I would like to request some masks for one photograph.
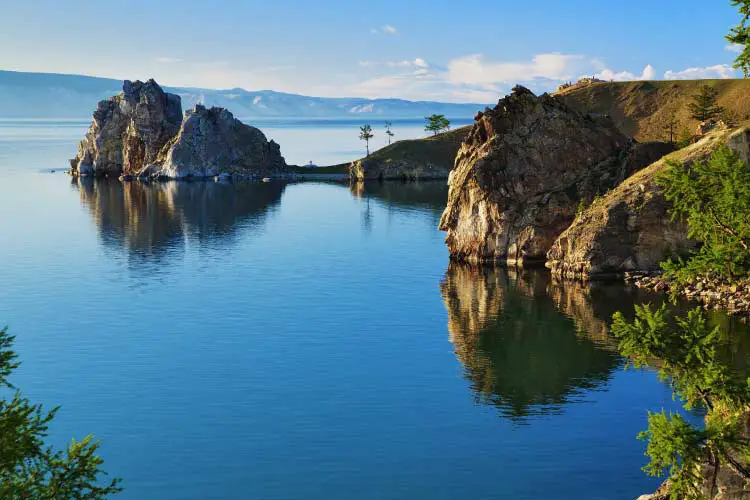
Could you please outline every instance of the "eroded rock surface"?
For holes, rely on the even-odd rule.
[[[669,258],[682,255],[694,248],[695,243],[687,237],[687,228],[684,223],[672,220],[668,214],[669,206],[656,182],[659,175],[668,168],[667,159],[686,163],[705,160],[722,144],[727,144],[745,158],[749,159],[750,129],[731,131],[725,128],[718,128],[705,136],[702,140],[660,160],[634,174],[600,199],[595,200],[560,236],[549,251],[547,266],[554,274],[568,278],[588,278],[634,271],[652,272],[659,269],[659,263]]]
[[[634,143],[617,130],[609,118],[596,118],[577,112],[558,99],[545,94],[539,97],[523,87],[515,87],[512,94],[501,100],[495,108],[478,114],[475,124],[459,151],[449,181],[450,190],[448,202],[440,223],[440,229],[447,231],[446,242],[453,258],[472,262],[491,261],[505,261],[510,264],[543,263],[552,244],[574,219],[581,199],[592,199],[598,194],[603,194],[636,169],[641,168],[644,161],[626,153]],[[639,146],[638,152],[644,153],[645,149]]]
[[[153,79],[144,83],[139,81],[124,81],[122,93],[98,103],[92,122],[84,138],[79,145],[76,157],[71,160],[71,171],[78,175],[117,176],[121,174],[134,174],[155,160],[166,143],[175,136],[180,127],[182,119],[181,101],[179,96],[164,92]]]

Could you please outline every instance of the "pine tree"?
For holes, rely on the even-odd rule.
[[[731,0],[732,5],[737,7],[742,16],[742,20],[738,25],[731,29],[730,33],[725,37],[727,41],[740,47],[740,54],[735,58],[734,68],[742,70],[746,79],[750,74],[750,27],[747,23],[750,18],[750,0]]]
[[[388,137],[388,143],[390,146],[392,138],[396,135],[392,132],[392,122],[386,120],[385,125],[386,134]]]
[[[425,131],[433,133],[433,135],[437,135],[443,131],[447,131],[450,127],[450,121],[443,115],[438,114],[434,114],[430,116],[424,118],[427,122],[425,127]]]
[[[364,140],[366,143],[367,158],[370,154],[369,149],[369,140],[373,138],[374,134],[370,125],[366,124],[360,128],[360,134],[359,136],[360,140]]]
[[[718,92],[713,88],[707,85],[702,85],[698,94],[693,97],[693,103],[687,104],[693,118],[700,122],[704,122],[715,118],[719,116],[723,113],[724,109],[717,104],[718,98]]]
[[[73,440],[64,451],[57,451],[44,444],[49,425],[56,415],[58,407],[46,412],[41,405],[31,403],[17,391],[10,400],[0,398],[0,499],[63,499],[100,500],[121,491],[119,478],[108,482],[102,480],[105,474],[101,468],[103,461],[96,453],[99,443],[89,436],[80,441]],[[19,365],[16,354],[12,349],[14,337],[8,335],[6,329],[0,329],[0,390],[15,390],[8,378]]]

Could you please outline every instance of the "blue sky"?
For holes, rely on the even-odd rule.
[[[372,0],[364,3],[347,0],[215,0],[211,2],[156,0],[2,0],[0,7],[0,69],[70,73],[133,79],[154,78],[162,84],[220,88],[268,89],[319,96],[395,97],[456,102],[492,102],[519,82],[537,91],[550,90],[562,81],[596,73],[606,79],[659,79],[725,77],[738,76],[730,68],[734,55],[723,37],[739,16],[728,0],[526,0],[432,0]]]

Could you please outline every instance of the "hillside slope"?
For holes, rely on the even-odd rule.
[[[729,110],[733,121],[739,122],[750,119],[750,80],[740,79],[719,80],[651,81],[597,83],[569,88],[556,93],[569,105],[583,112],[609,114],[622,132],[641,141],[668,140],[667,128],[671,115],[677,120],[676,135],[681,134],[686,128],[692,134],[697,126],[697,121],[690,117],[688,106],[701,85],[709,85],[719,92],[719,104]]]
[[[465,126],[437,135],[419,139],[397,141],[372,153],[369,157],[352,162],[349,170],[352,180],[383,179],[438,179],[447,178],[453,166],[456,155],[462,143],[471,129],[471,126]]]

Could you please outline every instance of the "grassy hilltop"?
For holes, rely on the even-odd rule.
[[[737,122],[742,122],[750,119],[750,79],[726,79],[720,80],[650,81],[626,82],[607,82],[576,86],[554,93],[576,109],[586,112],[609,114],[624,134],[630,135],[641,141],[664,140],[668,138],[667,126],[672,116],[676,119],[676,134],[680,135],[686,127],[692,134],[697,126],[697,121],[690,117],[688,105],[701,86],[708,85],[716,89],[719,94],[719,104],[728,110],[732,119]]]

